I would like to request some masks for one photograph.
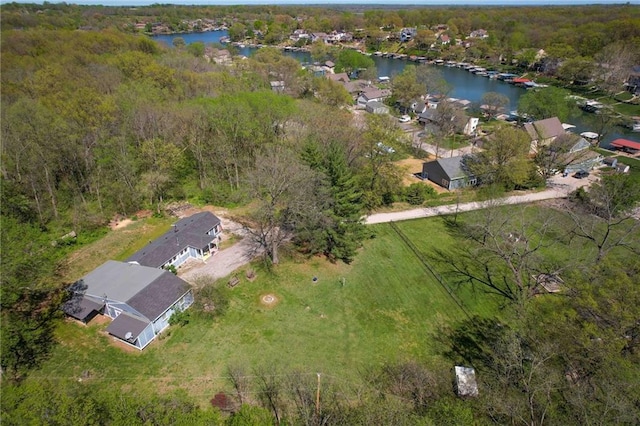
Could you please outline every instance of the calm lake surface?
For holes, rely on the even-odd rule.
[[[481,101],[483,95],[488,92],[496,92],[504,95],[510,100],[509,110],[516,110],[519,99],[527,90],[501,81],[494,80],[472,74],[465,70],[453,67],[437,66],[444,78],[453,88],[450,96],[455,98],[464,99],[477,103]],[[228,35],[227,31],[212,31],[208,32],[153,36],[153,39],[169,46],[173,46],[173,38],[182,37],[187,45],[194,42],[213,43],[219,43],[221,38]],[[405,66],[415,64],[404,60],[372,56],[378,72],[378,76],[386,76],[391,77],[402,72]],[[621,127],[617,127],[609,132],[601,142],[601,146],[606,147],[613,139],[622,138],[640,142],[640,134]],[[576,126],[573,132],[580,133],[586,131],[593,131],[594,127],[589,122],[590,115],[576,108],[576,114],[567,121]],[[308,52],[283,51],[286,55],[294,58],[303,63],[311,63],[311,57]],[[241,55],[250,56],[258,49],[253,47],[238,48]]]

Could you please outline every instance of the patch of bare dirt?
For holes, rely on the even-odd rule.
[[[552,208],[556,210],[562,211],[566,211],[571,210],[574,206],[572,202],[566,199],[560,198],[551,199],[540,201],[539,204],[545,207]]]
[[[274,294],[265,294],[260,296],[260,303],[264,306],[269,307],[273,307],[278,304],[279,300]]]
[[[108,225],[111,230],[115,230],[124,228],[133,223],[133,220],[122,215],[117,215],[113,216],[115,217],[110,221]],[[144,219],[150,217],[152,214],[151,210],[141,210],[137,212],[132,216],[140,219]]]
[[[399,168],[403,170],[403,185],[408,186],[414,183],[421,183],[425,185],[430,186],[435,189],[436,193],[445,193],[449,191],[428,180],[422,180],[415,176],[416,173],[421,173],[423,164],[427,159],[408,158],[403,160],[396,161],[395,163]]]

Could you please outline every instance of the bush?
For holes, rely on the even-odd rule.
[[[409,204],[414,205],[419,205],[423,204],[426,199],[434,197],[436,194],[435,190],[431,187],[420,183],[414,183],[405,189],[405,199]]]
[[[188,311],[184,310],[176,310],[171,316],[169,319],[169,323],[171,326],[178,325],[183,326],[189,323],[190,317],[190,315]]]
[[[229,302],[228,298],[223,289],[218,288],[215,283],[207,282],[200,282],[196,284],[199,288],[195,294],[195,301],[192,309],[200,315],[207,317],[219,316],[224,314],[228,308]]]

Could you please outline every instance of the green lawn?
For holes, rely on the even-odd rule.
[[[446,277],[441,283],[432,276],[420,258],[435,270],[443,272],[447,265],[431,263],[430,255],[436,249],[446,250],[461,242],[449,233],[445,219],[438,217],[395,223],[396,228],[413,244],[418,256],[412,251],[391,224],[372,225],[375,237],[368,240],[352,265],[332,264],[319,257],[308,259],[290,256],[271,272],[264,269],[260,261],[250,266],[257,271],[257,278],[250,283],[241,272],[241,283],[233,289],[226,288],[227,279],[221,279],[215,284],[229,301],[226,313],[212,320],[192,313],[188,325],[171,327],[142,352],[115,346],[104,332],[106,321],[83,326],[73,321],[66,321],[56,330],[60,343],[40,369],[32,373],[28,380],[51,380],[62,386],[81,379],[97,390],[107,387],[125,392],[144,392],[150,389],[159,393],[182,389],[204,407],[216,392],[231,389],[226,377],[226,368],[231,365],[243,367],[250,375],[257,367],[276,374],[296,370],[313,374],[320,371],[328,384],[350,388],[363,384],[362,372],[398,361],[414,360],[435,369],[449,369],[452,365],[440,354],[446,349],[440,341],[441,328],[466,319],[466,313],[487,317],[500,316],[499,300],[469,288],[453,290],[456,300],[446,291],[455,287]],[[574,238],[569,247],[562,244],[549,245],[541,253],[559,266],[573,263],[584,264],[593,261],[594,247]],[[529,224],[536,226],[553,217],[562,218],[555,211],[533,206],[505,206],[511,215],[525,215]],[[168,227],[166,221],[140,221],[139,230],[151,235]],[[126,234],[115,232],[104,238],[106,247],[119,254],[127,250],[109,239],[127,240]],[[569,223],[544,237],[550,241],[564,241],[563,230],[571,228]],[[480,220],[481,211],[461,214],[459,220]],[[274,295],[278,301],[270,307],[262,303],[262,295]],[[97,257],[94,246],[82,248]],[[104,259],[92,260],[99,265]]]
[[[148,243],[165,233],[177,219],[173,217],[154,218],[152,217],[144,220],[136,220],[124,228],[108,232],[104,237],[85,246],[76,252],[70,255],[67,261],[67,266],[65,278],[69,281],[77,280],[109,259],[118,260],[125,260]]]
[[[630,174],[631,178],[636,184],[640,185],[640,159],[632,158],[623,156],[619,156],[618,159],[619,162],[626,164],[630,166]]]
[[[389,362],[412,359],[433,365],[443,362],[437,341],[438,327],[465,318],[464,313],[388,224],[375,226],[376,237],[368,241],[352,265],[331,264],[317,257],[309,261],[288,260],[269,273],[256,264],[257,278],[252,282],[243,279],[240,285],[232,289],[225,287],[226,280],[220,280],[221,291],[228,296],[230,303],[225,315],[214,320],[207,320],[197,317],[184,327],[173,326],[143,352],[123,350],[110,344],[103,331],[106,325],[91,324],[85,327],[69,320],[58,329],[60,344],[42,369],[32,374],[31,379],[77,380],[86,370],[97,386],[109,386],[138,392],[151,387],[159,391],[182,388],[203,403],[217,391],[229,386],[224,377],[227,365],[240,364],[250,370],[255,367],[321,372],[339,383],[358,383],[362,370]],[[432,247],[441,247],[454,243],[446,232],[442,218],[400,223],[399,227],[424,254]],[[494,316],[496,304],[468,292],[459,296],[469,312]],[[260,303],[263,294],[274,294],[279,301],[271,308]],[[318,277],[317,283],[311,282],[314,276]]]

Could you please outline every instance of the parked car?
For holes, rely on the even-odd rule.
[[[404,123],[406,123],[410,121],[411,119],[412,118],[408,115],[403,115],[399,118],[399,122]]]
[[[578,179],[582,179],[588,177],[590,173],[584,170],[579,170],[581,171],[576,172],[573,176]]]

